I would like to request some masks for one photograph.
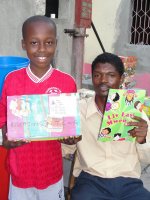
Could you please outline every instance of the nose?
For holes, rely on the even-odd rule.
[[[101,77],[101,81],[102,83],[106,83],[108,80],[107,81],[107,76],[104,74],[102,74]]]
[[[40,43],[39,46],[38,50],[41,52],[45,51],[45,47],[44,43]]]

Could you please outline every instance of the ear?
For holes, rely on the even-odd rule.
[[[120,79],[121,83],[123,83],[125,79],[125,75],[124,73],[121,77],[121,81]]]
[[[57,46],[58,39],[56,37],[56,48]]]
[[[26,45],[24,39],[21,40],[22,45],[22,49],[25,50],[26,50]]]
[[[123,74],[120,79],[120,85],[121,87],[125,79],[125,74]]]

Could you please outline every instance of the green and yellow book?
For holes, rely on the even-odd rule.
[[[143,106],[146,93],[146,90],[138,89],[110,89],[109,92],[105,108],[105,110],[102,122],[98,136],[98,140],[102,142],[113,141],[129,141],[131,142],[135,140],[129,133],[128,131],[133,129],[135,127],[131,126],[125,126],[126,122],[132,121],[135,119],[131,119],[135,116],[139,116],[140,118],[143,111]]]

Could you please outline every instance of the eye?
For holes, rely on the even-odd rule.
[[[114,77],[116,75],[114,74],[109,74],[110,77]]]
[[[96,78],[100,77],[100,74],[94,74],[94,78]]]
[[[47,41],[46,44],[49,46],[51,46],[55,43],[52,41]]]
[[[31,41],[31,45],[35,45],[33,46],[38,45],[38,42],[34,41]]]

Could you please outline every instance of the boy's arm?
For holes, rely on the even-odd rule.
[[[2,144],[5,148],[9,149],[21,146],[29,142],[30,141],[22,141],[24,140],[16,141],[9,141],[7,138],[7,128],[6,123],[2,128]]]

